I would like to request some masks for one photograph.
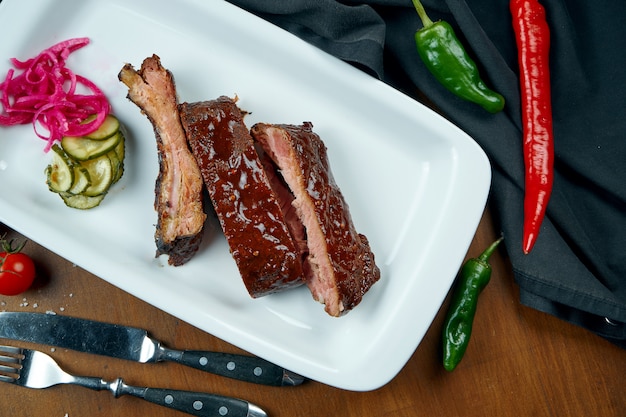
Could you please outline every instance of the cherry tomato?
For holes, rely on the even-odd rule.
[[[21,293],[28,289],[33,283],[35,276],[35,266],[33,260],[26,254],[13,250],[9,250],[4,246],[5,251],[0,253],[0,294],[10,296],[16,295]]]

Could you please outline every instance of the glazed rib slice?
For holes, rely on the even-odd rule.
[[[155,234],[155,241],[157,249],[156,256],[167,254],[169,264],[176,266],[186,263],[197,251],[201,241],[203,228],[206,216],[203,210],[203,184],[201,175],[195,160],[188,147],[179,116],[175,84],[172,74],[162,67],[158,56],[154,55],[144,60],[138,72],[130,64],[126,64],[117,76],[129,89],[127,97],[140,108],[152,123],[157,142],[159,171],[155,186],[155,210],[159,213]]]
[[[194,103],[181,103],[180,108],[181,118],[189,144],[199,166],[210,197],[245,286],[252,297],[258,297],[303,284],[301,256],[285,222],[284,216],[266,175],[249,132],[245,126],[241,111],[233,100],[227,97],[220,97],[216,100]]]
[[[326,147],[318,135],[313,132],[311,123],[305,122],[302,126],[286,125],[272,125],[261,123],[254,125],[251,130],[252,135],[274,162],[295,198],[293,204],[307,234],[308,255],[304,263],[304,267],[307,284],[314,298],[325,305],[326,312],[332,316],[339,316],[349,311],[361,302],[363,296],[380,277],[380,273],[366,237],[356,231],[346,202],[333,177],[329,164]]]

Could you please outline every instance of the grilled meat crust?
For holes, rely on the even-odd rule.
[[[274,162],[295,198],[292,203],[306,231],[308,252],[304,262],[304,269],[308,286],[314,298],[325,305],[325,311],[332,316],[343,315],[360,303],[364,295],[380,277],[380,271],[377,266],[366,236],[357,232],[353,223],[347,203],[333,177],[328,160],[326,147],[318,135],[312,131],[312,124],[306,121],[302,126],[288,125],[273,125],[262,123],[255,124],[250,131],[252,135]]]
[[[158,216],[155,234],[156,252],[157,257],[163,254],[169,255],[168,263],[175,266],[183,265],[197,252],[202,238],[202,232],[206,216],[203,210],[203,185],[202,178],[194,157],[189,150],[179,116],[176,89],[174,79],[170,71],[162,67],[159,57],[154,55],[144,60],[138,72],[129,64],[124,65],[117,78],[129,88],[127,98],[137,105],[153,125],[158,150],[159,172],[155,184],[155,199],[154,206]]]
[[[208,101],[178,104],[174,80],[171,72],[162,67],[158,55],[144,59],[139,72],[127,63],[117,76],[129,89],[128,98],[139,107],[153,125],[158,151],[159,173],[155,183],[155,208],[158,218],[155,234],[156,256],[167,254],[171,265],[181,265],[188,261],[199,248],[206,215],[203,209],[203,189],[207,191],[246,289],[255,298],[289,289],[306,283],[314,299],[321,302],[329,315],[337,317],[347,313],[360,303],[366,293],[380,278],[380,272],[366,236],[357,232],[347,204],[331,172],[326,147],[309,122],[298,125],[257,123],[249,131],[245,125],[242,112],[233,99],[224,96]]]
[[[303,284],[301,256],[286,224],[283,213],[256,152],[252,138],[244,123],[242,114],[234,100],[224,96],[214,100],[195,103],[181,103],[180,108],[181,118],[191,150],[199,166],[216,213],[221,224],[231,252],[247,290],[253,298],[282,291]]]

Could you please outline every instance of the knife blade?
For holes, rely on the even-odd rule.
[[[158,341],[149,336],[147,331],[143,329],[55,314],[22,312],[0,312],[0,338],[38,343],[93,354],[144,363],[152,363],[164,361],[174,362],[218,375],[253,383],[274,386],[293,386],[302,384],[305,378],[261,358],[252,356],[218,352],[191,350],[176,350],[165,347]]]

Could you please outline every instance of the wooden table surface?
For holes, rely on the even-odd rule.
[[[278,388],[261,386],[219,377],[171,363],[145,365],[31,344],[24,345],[40,348],[55,357],[68,371],[113,379],[122,375],[128,384],[211,392],[244,398],[260,406],[272,417],[313,416],[376,417],[451,416],[582,416],[623,417],[626,413],[626,352],[587,331],[521,305],[509,264],[501,251],[492,257],[493,273],[491,281],[481,296],[472,339],[464,359],[453,373],[446,372],[441,366],[439,337],[448,297],[422,342],[397,377],[380,389],[369,392],[350,392],[311,381],[297,387]],[[145,328],[168,347],[238,352],[242,351],[118,289],[30,241],[23,250],[37,260],[39,276],[35,286],[22,295],[14,297],[0,296],[0,310],[46,312],[99,319]],[[0,387],[0,415],[16,417],[144,417],[181,417],[187,415],[157,406],[132,397],[114,398],[109,392],[97,392],[74,386],[59,386],[45,390],[33,390],[2,383]],[[467,255],[475,256],[497,236],[487,209]],[[10,238],[21,236],[0,223],[0,235],[6,232]]]

